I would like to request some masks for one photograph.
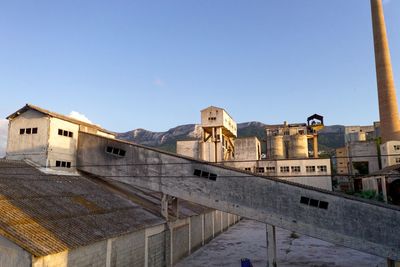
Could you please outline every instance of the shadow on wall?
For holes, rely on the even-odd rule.
[[[8,120],[4,119],[0,119],[0,158],[4,157],[5,155],[6,147],[7,143],[8,129]]]

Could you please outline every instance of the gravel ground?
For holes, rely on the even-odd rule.
[[[266,267],[266,245],[265,224],[250,220],[243,220],[188,257],[179,262],[175,267],[234,266],[240,266],[240,258],[248,258],[251,260],[254,267],[262,266]],[[381,258],[343,247],[305,236],[300,236],[284,229],[277,228],[277,255],[278,267],[346,267],[385,267],[386,260]]]

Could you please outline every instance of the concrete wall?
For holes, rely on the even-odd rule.
[[[31,258],[30,254],[12,242],[5,238],[1,236],[0,237],[0,266],[3,267],[27,267],[31,266]]]
[[[377,147],[375,141],[362,141],[358,142],[352,142],[347,144],[347,147],[349,159],[349,167],[352,174],[359,174],[355,167],[354,163],[365,162],[363,163],[368,163],[368,169],[369,173],[373,173],[379,170],[379,160],[378,156]]]
[[[111,240],[111,249],[110,266],[144,266],[145,260],[145,229],[131,234],[119,237],[115,239]]]
[[[259,176],[251,176],[247,173],[162,152],[134,144],[116,140],[106,139],[94,135],[80,134],[78,159],[82,170],[111,179],[157,191],[189,201],[220,210],[253,219],[323,240],[394,260],[400,260],[400,251],[398,250],[400,226],[400,209],[392,206],[318,189]],[[119,164],[125,164],[122,168],[109,162],[103,151],[106,145],[120,145],[127,151],[126,157],[120,159]],[[215,174],[214,179],[197,175],[198,169],[203,173],[210,173]],[[110,166],[100,167],[107,164],[113,164]]]
[[[29,159],[42,166],[46,166],[47,153],[48,147],[49,125],[49,118],[36,111],[28,110],[9,122],[8,140],[7,143],[6,158],[19,160],[24,159]],[[20,134],[20,129],[25,129],[27,128],[37,128],[37,134]]]
[[[336,163],[337,173],[340,174],[349,174],[349,161],[347,147],[344,147],[336,149]]]
[[[79,125],[55,118],[50,118],[49,146],[48,161],[48,165],[54,169],[69,170],[73,172],[74,168],[56,168],[56,161],[60,161],[71,162],[71,166],[76,166],[76,158],[78,138]],[[71,137],[57,134],[59,130],[67,131],[72,132],[73,136]]]
[[[260,160],[261,158],[261,146],[260,142],[257,137],[250,137],[248,138],[241,138],[235,139],[234,143],[235,147],[235,160]]]
[[[237,136],[237,125],[235,121],[233,119],[224,109],[213,107],[209,107],[201,111],[201,126],[204,127],[223,127],[227,129],[232,135]],[[215,118],[216,119],[211,119],[211,118]]]
[[[177,145],[176,150],[177,154],[178,154],[196,159],[200,159],[200,142],[197,140],[193,140],[195,141],[177,141]]]
[[[394,165],[399,164],[400,164],[400,141],[388,141],[380,146],[381,151],[382,167],[383,168]]]

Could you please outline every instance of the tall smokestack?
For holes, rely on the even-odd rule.
[[[387,38],[386,27],[384,19],[383,7],[382,0],[371,0],[371,6],[373,30],[374,39],[375,57],[376,71],[378,91],[379,104],[380,122],[382,143],[394,140],[400,140],[400,124],[397,100],[395,86],[393,76],[389,47]]]

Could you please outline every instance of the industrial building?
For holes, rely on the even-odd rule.
[[[237,124],[233,119],[224,109],[211,106],[201,111],[201,127],[203,130],[203,140],[177,141],[177,153],[183,155],[197,159],[214,162],[258,174],[273,177],[330,190],[332,189],[331,176],[331,166],[330,159],[318,158],[317,132],[323,128],[323,117],[316,114],[308,118],[308,122],[301,124],[287,124],[268,126],[265,128],[267,139],[266,143],[267,147],[266,157],[262,159],[261,142],[257,137],[251,137],[237,138]],[[313,152],[310,158],[309,154],[309,139],[313,147]]]
[[[1,198],[0,205],[3,214],[0,220],[0,266],[47,266],[171,266],[201,246],[239,220],[239,216],[212,209],[193,203],[164,195],[158,192],[116,181],[107,181],[95,175],[79,171],[80,166],[77,161],[79,139],[83,132],[114,140],[116,136],[111,132],[94,125],[52,112],[33,105],[28,104],[8,117],[9,125],[7,155],[5,160],[0,160],[0,194]],[[99,154],[104,154],[109,162],[125,156],[126,150],[106,146]]]

